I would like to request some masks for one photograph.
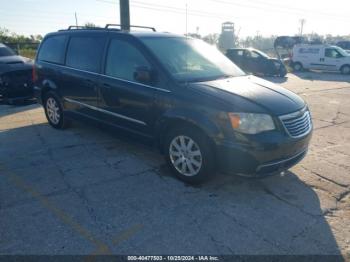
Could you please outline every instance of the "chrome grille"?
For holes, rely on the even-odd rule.
[[[291,137],[295,138],[303,136],[307,134],[311,131],[312,127],[312,123],[310,114],[308,110],[303,110],[298,112],[282,116],[280,118],[287,132]]]

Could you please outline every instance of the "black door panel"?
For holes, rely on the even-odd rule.
[[[151,135],[153,130],[154,123],[156,120],[155,92],[158,92],[152,86],[137,82],[134,78],[134,73],[138,67],[152,68],[150,64],[137,46],[126,40],[115,38],[111,38],[107,52],[105,67],[105,75],[101,76],[100,93],[100,108],[108,112],[102,117],[114,124],[126,127],[142,133]]]

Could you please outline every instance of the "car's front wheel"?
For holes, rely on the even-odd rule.
[[[341,68],[341,73],[345,75],[350,74],[350,66],[348,65],[346,65]]]
[[[67,127],[68,125],[68,121],[65,116],[64,113],[63,109],[58,98],[54,93],[50,92],[45,96],[45,100],[44,106],[46,117],[48,121],[51,126],[57,129],[63,129]]]
[[[214,172],[214,158],[210,143],[207,137],[202,132],[192,128],[180,128],[172,131],[168,134],[165,145],[165,153],[167,162],[174,174],[180,179],[188,183],[200,183],[208,179]]]

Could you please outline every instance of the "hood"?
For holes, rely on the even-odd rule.
[[[286,89],[265,80],[252,76],[243,76],[241,77],[235,77],[227,79],[190,84],[190,86],[211,93],[211,95],[215,96],[233,105],[236,110],[240,110],[248,112],[253,109],[255,113],[257,107],[262,109],[272,115],[282,115],[297,111],[305,107],[305,102],[296,94]],[[254,105],[247,109],[247,102]],[[243,98],[244,102],[244,106],[240,105]],[[241,100],[237,100],[238,96]]]
[[[22,57],[23,56],[2,56],[4,57],[0,57],[0,64],[11,64],[30,63],[31,61],[30,59]]]
[[[7,56],[3,57],[0,57],[0,73],[5,73],[18,70],[28,70],[32,68],[33,64],[32,60],[19,56]]]

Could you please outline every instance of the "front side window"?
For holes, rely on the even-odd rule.
[[[260,54],[256,53],[258,52],[252,51],[247,51],[247,57],[250,58],[255,59],[259,59],[261,57]]]
[[[100,67],[100,63],[104,47],[105,39],[102,37],[72,37],[69,42],[66,60],[66,65],[70,67],[91,72],[99,72]]]
[[[339,58],[343,56],[336,50],[337,49],[332,48],[326,48],[325,51],[325,57],[332,58]]]
[[[46,39],[43,43],[40,49],[38,57],[38,60],[52,63],[63,64],[66,41],[66,36],[62,35],[58,35],[60,36],[53,36]]]
[[[141,67],[145,67],[150,69],[150,65],[146,59],[143,55],[137,48],[125,41],[113,39],[110,44],[107,57],[105,74],[114,77],[130,81],[134,81],[134,74],[137,68]]]
[[[145,37],[140,39],[147,46],[163,65],[168,72],[172,75],[174,79],[180,82],[196,82],[213,80],[226,77],[237,76],[242,76],[246,74],[240,69],[230,60],[215,48],[207,44],[200,40],[194,39],[188,39],[180,37]]]

